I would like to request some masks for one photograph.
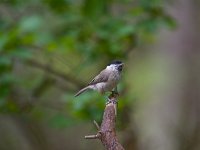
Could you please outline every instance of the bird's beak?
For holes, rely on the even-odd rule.
[[[118,66],[124,66],[124,63],[122,63]]]

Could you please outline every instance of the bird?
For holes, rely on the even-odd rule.
[[[76,97],[88,90],[93,90],[97,91],[102,94],[103,94],[107,92],[114,92],[115,91],[118,95],[117,89],[117,85],[119,82],[121,78],[121,74],[124,66],[124,63],[122,61],[118,60],[113,60],[112,62],[108,64],[106,68],[99,73],[87,86],[78,91],[75,95],[75,97]],[[114,88],[114,91],[113,90]]]

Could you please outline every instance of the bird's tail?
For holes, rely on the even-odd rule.
[[[89,86],[88,86],[84,88],[79,91],[75,94],[75,97],[79,96],[79,95],[88,90],[92,88]]]

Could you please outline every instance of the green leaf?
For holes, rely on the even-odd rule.
[[[118,30],[117,35],[117,36],[122,37],[132,34],[135,30],[134,26],[130,25],[127,25],[122,27]]]
[[[20,23],[19,26],[19,30],[22,32],[32,32],[36,30],[40,27],[42,22],[42,18],[38,16],[34,15],[36,16],[31,16],[23,18]]]
[[[1,56],[0,59],[0,65],[7,65],[5,66],[11,65],[11,59],[10,58],[5,56]]]
[[[20,48],[18,49],[17,49],[11,52],[10,54],[11,56],[23,59],[31,58],[32,54],[33,53],[29,50],[24,48]]]
[[[3,73],[2,75],[1,73],[0,81],[0,85],[3,85],[11,83],[16,80],[15,79],[15,78],[12,74],[8,73]]]
[[[89,17],[93,19],[99,19],[99,17],[107,12],[107,8],[106,10],[107,7],[109,2],[106,0],[84,0],[83,11],[84,14]]]
[[[8,41],[9,40],[7,35],[0,35],[0,52],[4,50],[4,48],[3,50],[4,44],[5,46]]]
[[[134,8],[130,11],[131,15],[136,16],[138,16],[144,13],[144,9],[141,7],[136,7]]]
[[[172,29],[176,28],[177,27],[177,23],[176,23],[175,19],[170,16],[164,16],[164,18],[163,19],[165,24]]]

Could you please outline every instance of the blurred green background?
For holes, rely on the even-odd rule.
[[[200,3],[195,0],[178,0],[174,1],[166,0],[0,0],[0,136],[0,150],[84,150],[93,149],[100,150],[104,148],[99,140],[84,140],[85,135],[97,133],[92,120],[101,121],[107,97],[91,91],[86,93],[74,99],[74,94],[86,84],[113,59],[119,59],[125,62],[125,66],[122,80],[119,86],[120,98],[119,96],[117,123],[116,128],[120,141],[126,150],[195,150],[200,149],[200,53]]]

